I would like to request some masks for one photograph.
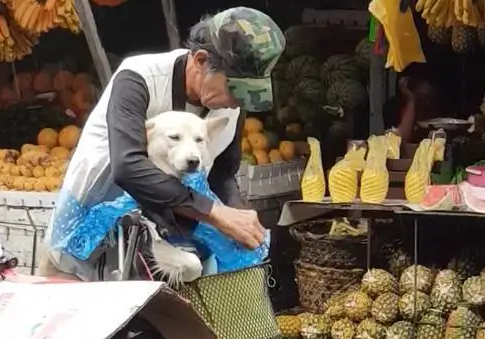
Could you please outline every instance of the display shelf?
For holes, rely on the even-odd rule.
[[[485,218],[485,214],[466,211],[423,211],[413,210],[407,202],[403,200],[386,200],[381,204],[368,204],[362,203],[357,200],[352,203],[331,203],[330,198],[326,198],[321,202],[307,202],[299,200],[286,202],[283,207],[281,213],[277,226],[290,226],[296,223],[327,215],[334,217],[339,216],[348,216],[353,215],[362,218],[388,217],[393,215],[424,216],[449,217]]]

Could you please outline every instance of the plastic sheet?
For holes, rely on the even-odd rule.
[[[113,228],[120,217],[138,207],[137,203],[129,194],[125,193],[113,201],[102,202],[88,209],[80,204],[68,191],[61,191],[58,207],[54,216],[55,223],[50,242],[52,248],[65,252],[81,260],[88,260],[95,249],[99,247]],[[267,257],[269,251],[270,237],[270,231],[266,231],[264,244],[255,250],[246,249],[220,232],[214,226],[203,223],[199,223],[196,227],[192,239],[186,239],[182,247],[191,245],[185,242],[193,242],[193,248],[196,248],[203,261],[213,254],[217,262],[218,272],[225,272],[237,270],[259,264]],[[210,189],[205,173],[200,172],[186,176],[183,180],[184,184],[214,200],[220,202],[218,198]],[[167,240],[175,245],[182,245],[180,239],[172,239]]]
[[[228,238],[211,225],[200,222],[196,227],[193,236],[194,240],[198,241],[207,247],[214,254],[217,261],[219,272],[227,272],[245,268],[259,264],[268,256],[270,241],[270,232],[266,229],[265,239],[264,243],[258,248],[254,250],[249,250],[244,248],[234,241]],[[219,198],[211,191],[205,174],[200,172],[184,176],[182,182],[186,185],[203,194],[217,202],[220,202]]]

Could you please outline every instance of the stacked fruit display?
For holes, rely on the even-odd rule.
[[[428,25],[428,36],[430,40],[436,43],[446,45],[451,45],[453,50],[458,53],[464,54],[471,53],[476,47],[478,42],[482,48],[485,48],[485,2],[482,0],[475,1],[469,0],[419,0],[416,5],[416,9],[426,21]]]
[[[303,313],[295,316],[291,315],[278,316],[277,321],[283,336],[287,338],[350,339],[480,339],[485,338],[485,324],[483,316],[485,309],[485,270],[480,274],[473,258],[460,256],[452,260],[445,269],[440,270],[420,265],[410,265],[411,257],[403,252],[396,251],[388,263],[397,276],[381,269],[370,269],[364,276],[359,290],[352,290],[333,297],[327,303],[327,308],[324,314]]]
[[[243,137],[241,141],[241,147],[243,154],[242,161],[253,165],[262,165],[272,163],[276,163],[293,160],[298,157],[309,155],[308,143],[304,141],[299,141],[281,140],[276,132],[265,130],[264,124],[259,120],[255,118],[246,118],[243,133]],[[300,124],[293,123],[286,126],[286,135],[291,134],[299,134],[302,128]]]
[[[275,103],[277,108],[276,117],[280,123],[286,124],[296,121],[308,122],[323,121],[328,123],[346,113],[350,113],[367,108],[368,96],[366,88],[371,54],[371,43],[364,39],[356,46],[354,54],[342,54],[334,55],[325,60],[320,60],[313,56],[305,55],[291,57],[286,52],[275,67],[272,75],[274,84]],[[342,111],[338,112],[333,117],[323,106],[340,107]],[[331,117],[326,117],[325,111]],[[319,129],[323,128],[320,124]]]
[[[63,177],[67,169],[68,162],[80,136],[80,129],[73,125],[69,125],[58,132],[50,128],[46,128],[40,131],[37,138],[37,144],[23,144],[20,150],[10,149],[0,149],[0,190],[29,191],[35,191],[40,192],[45,191],[54,192],[58,190],[62,183]]]
[[[78,116],[88,113],[92,108],[96,100],[95,93],[95,87],[89,75],[83,72],[75,73],[59,67],[52,66],[48,66],[37,72],[22,72],[14,74],[12,82],[4,85],[0,87],[0,107],[8,109],[13,105],[20,102],[31,105],[35,105],[37,101],[41,105],[45,104],[38,99],[44,97],[54,101],[55,104],[64,110],[70,109],[74,115]]]
[[[58,27],[68,29],[74,33],[80,33],[80,21],[74,6],[74,0],[45,0],[41,1],[37,0],[2,0],[8,7],[11,11],[16,21],[22,29],[30,32],[39,34]]]

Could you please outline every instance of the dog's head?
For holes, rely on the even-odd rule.
[[[158,115],[146,122],[147,137],[148,143],[148,155],[155,165],[167,174],[173,175],[180,178],[183,173],[188,173],[197,171],[204,167],[210,160],[210,156],[208,148],[208,141],[227,126],[229,119],[225,117],[211,118],[203,119],[192,113],[175,111],[169,111]]]

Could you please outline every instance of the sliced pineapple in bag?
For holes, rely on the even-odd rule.
[[[308,202],[321,202],[325,195],[325,180],[321,155],[320,143],[316,138],[308,137],[308,143],[310,147],[310,156],[302,178],[301,184],[302,200]]]

